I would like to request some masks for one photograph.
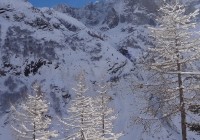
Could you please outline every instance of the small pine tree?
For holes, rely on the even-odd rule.
[[[12,113],[14,124],[11,126],[16,133],[16,138],[18,138],[21,140],[31,140],[29,139],[36,140],[48,140],[52,137],[57,137],[58,135],[56,131],[48,131],[49,126],[51,123],[51,119],[46,115],[48,111],[48,105],[44,99],[43,98],[40,86],[36,86],[35,85],[34,90],[36,94],[35,96],[28,95],[27,101],[19,106],[19,109],[16,109],[13,105],[12,107],[13,115]]]
[[[99,91],[97,91],[99,94],[96,99],[95,101],[94,99],[94,105],[99,117],[97,119],[99,120],[96,120],[97,124],[97,128],[96,129],[100,132],[101,136],[101,140],[115,140],[119,139],[120,136],[122,136],[122,134],[116,134],[112,132],[113,128],[113,126],[112,121],[116,119],[116,116],[113,115],[114,111],[113,109],[108,107],[109,102],[111,101],[111,97],[107,94],[109,86],[109,84],[106,84],[102,83],[98,85],[99,89]]]
[[[72,102],[70,107],[68,109],[69,117],[62,120],[60,121],[63,123],[67,126],[68,129],[66,130],[69,132],[69,136],[66,138],[69,140],[73,140],[77,139],[82,140],[99,140],[99,135],[95,128],[96,122],[95,123],[96,118],[95,111],[93,107],[92,98],[84,95],[87,91],[87,87],[86,87],[83,73],[82,72],[79,76],[79,81],[78,79],[77,87],[72,89],[75,91],[76,95],[75,99],[70,102]]]

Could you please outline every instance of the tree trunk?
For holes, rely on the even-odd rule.
[[[35,121],[34,123],[34,127],[33,140],[37,139],[36,138],[35,133],[35,128],[36,130],[35,125]]]
[[[105,134],[105,119],[104,108],[105,110],[104,103],[104,98],[102,93],[102,112],[103,110],[102,119],[102,135],[104,138]]]
[[[178,81],[179,87],[180,105],[181,121],[182,136],[182,140],[187,140],[186,120],[185,104],[184,99],[183,89],[182,74],[180,73],[178,73]],[[180,72],[181,72],[181,65],[178,60],[177,65],[177,71]]]
[[[81,130],[81,140],[85,140],[85,136],[83,130]]]
[[[84,123],[84,115],[83,117],[84,111],[83,107],[83,103],[82,101],[81,106],[83,110],[81,112],[81,140],[84,140],[85,139],[84,136],[83,128],[82,127]]]
[[[33,128],[34,129],[33,132],[34,130],[33,135],[33,140],[37,139],[36,138],[36,124],[35,119],[33,125],[34,125]],[[37,117],[36,114],[37,116],[36,111],[36,98],[35,100],[34,109],[34,113],[35,117]]]

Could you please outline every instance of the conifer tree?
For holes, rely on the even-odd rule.
[[[120,135],[121,136],[123,135],[121,133],[117,134],[113,133],[113,121],[117,118],[115,117],[117,116],[113,115],[114,111],[113,109],[108,106],[108,105],[112,98],[108,94],[109,85],[110,84],[101,82],[102,83],[98,84],[99,90],[97,91],[99,94],[94,101],[94,105],[99,117],[98,117],[96,121],[97,123],[97,127],[96,129],[100,132],[101,136],[101,140],[115,140],[119,139]]]
[[[73,91],[74,89],[76,96],[74,97],[76,98],[71,101],[71,105],[68,109],[69,117],[65,118],[62,120],[60,121],[62,122],[67,126],[67,130],[69,134],[70,135],[66,138],[69,140],[76,140],[74,139],[83,140],[99,140],[100,135],[96,129],[95,130],[97,115],[93,106],[93,103],[92,98],[85,95],[88,89],[87,88],[85,82],[84,74],[82,72],[79,76],[78,82],[76,88],[73,88]]]
[[[13,114],[12,114],[14,121],[13,125],[11,126],[13,129],[16,135],[16,139],[17,138],[20,140],[48,140],[53,137],[57,137],[58,135],[56,131],[50,131],[48,130],[49,126],[51,123],[51,118],[49,118],[47,114],[48,110],[48,106],[47,102],[43,99],[43,94],[42,94],[40,86],[36,84],[33,88],[35,92],[35,96],[29,95],[25,103],[23,103],[17,108],[16,109],[13,105],[12,108]]]
[[[148,99],[152,101],[149,105],[154,108],[154,116],[161,118],[167,117],[175,114],[180,113],[181,121],[181,128],[182,140],[187,140],[187,128],[186,113],[188,105],[192,102],[198,101],[197,94],[193,90],[199,90],[199,86],[194,86],[197,81],[193,78],[196,73],[194,67],[195,61],[200,58],[199,38],[193,34],[196,32],[192,31],[196,24],[192,21],[198,14],[198,9],[192,13],[185,15],[185,7],[177,0],[172,4],[165,3],[159,10],[160,13],[161,11],[161,15],[158,19],[158,26],[150,28],[150,29],[155,40],[155,47],[151,48],[150,49],[152,56],[152,61],[149,61],[150,65],[150,70],[155,72],[154,76],[157,81],[147,86],[148,92],[151,92],[151,97]],[[152,91],[152,87],[154,88]],[[151,109],[147,108],[152,111]]]

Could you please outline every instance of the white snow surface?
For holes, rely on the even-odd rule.
[[[147,37],[148,31],[146,26],[139,26],[131,25],[126,23],[120,24],[116,27],[105,32],[101,32],[99,29],[102,25],[91,28],[86,27],[85,25],[76,19],[67,15],[48,8],[39,9],[40,12],[33,12],[31,4],[22,0],[0,0],[0,7],[4,7],[9,4],[11,8],[13,8],[15,12],[7,12],[0,15],[0,25],[1,27],[0,36],[2,40],[0,45],[3,45],[6,38],[6,33],[11,26],[18,26],[22,29],[26,29],[33,32],[32,37],[36,39],[48,41],[52,40],[58,42],[64,48],[55,48],[56,54],[59,59],[52,63],[52,65],[42,67],[36,75],[16,77],[12,74],[1,78],[0,83],[0,94],[8,90],[8,88],[4,86],[4,81],[11,76],[15,80],[23,81],[30,90],[31,84],[36,80],[40,82],[42,86],[42,90],[46,93],[46,97],[50,102],[50,109],[49,113],[53,118],[53,122],[50,129],[54,130],[56,129],[60,132],[60,136],[57,138],[52,138],[52,140],[62,139],[65,134],[63,126],[59,122],[56,116],[58,115],[54,108],[56,104],[50,94],[53,90],[49,87],[59,87],[69,92],[72,96],[73,99],[75,94],[71,88],[75,86],[77,74],[84,70],[86,75],[86,79],[89,89],[87,95],[94,96],[96,95],[95,88],[91,81],[100,81],[103,74],[108,82],[111,77],[117,76],[121,79],[117,82],[113,82],[109,94],[113,99],[109,105],[114,108],[117,118],[114,123],[114,132],[121,132],[124,134],[119,140],[180,140],[181,138],[180,133],[176,133],[170,128],[166,126],[162,126],[159,131],[152,134],[144,133],[142,124],[134,124],[134,118],[140,115],[140,109],[144,107],[142,100],[136,93],[136,91],[131,90],[132,83],[139,81],[138,76],[131,72],[135,65],[126,57],[119,52],[118,44],[122,43],[125,38],[133,37],[137,39],[139,34]],[[73,25],[79,29],[75,32],[67,30],[62,24],[60,29],[46,30],[42,30],[24,23],[24,21],[31,21],[39,17],[43,16],[52,18],[49,22],[51,26],[56,23],[60,24],[59,18],[68,23]],[[0,115],[0,140],[14,140],[13,132],[10,128],[9,119],[9,109]],[[55,94],[54,98],[60,99],[59,103],[61,116],[66,117],[67,115],[67,108],[70,106],[62,99],[63,91],[54,90]],[[138,38],[138,44],[142,48],[128,48],[129,53],[137,60],[139,61],[140,57],[143,53],[143,51],[147,46]],[[76,42],[77,46],[75,52],[68,44],[66,45],[66,39],[70,39],[74,36],[84,41]],[[24,67],[23,62],[26,60],[21,56],[16,58],[14,54],[10,59],[10,63]],[[21,13],[25,14],[25,19],[19,23],[12,18],[14,13]],[[121,32],[121,29],[131,26],[137,30],[133,33]],[[122,70],[113,73],[107,69],[111,68],[116,68],[125,63],[126,63]],[[91,36],[87,33],[89,32],[103,36],[103,40]],[[188,137],[198,140],[198,136],[191,132],[190,132]],[[91,57],[101,57],[100,61],[91,61]],[[174,122],[176,122],[178,126],[180,123],[180,119],[176,117]],[[29,61],[35,60],[35,56],[30,56]],[[101,51],[97,53],[93,53],[98,47]],[[53,14],[47,14],[49,9]],[[56,70],[55,67],[58,64],[60,64]],[[5,18],[6,14],[10,19]],[[97,44],[101,44],[100,48]],[[132,75],[129,77],[125,76],[127,75]],[[20,89],[19,85],[16,89]],[[120,12],[123,9],[119,9]]]

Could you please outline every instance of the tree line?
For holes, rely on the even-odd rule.
[[[66,127],[65,132],[68,134],[62,139],[71,140],[116,140],[123,135],[120,133],[115,133],[112,131],[113,127],[113,121],[116,117],[112,108],[108,107],[110,101],[110,97],[107,93],[109,84],[103,82],[99,85],[98,96],[94,98],[85,95],[88,89],[85,83],[85,79],[82,73],[79,75],[79,79],[75,88],[73,88],[75,94],[75,98],[71,100],[70,106],[67,110],[69,115],[65,118],[58,117],[58,122],[62,123]],[[11,127],[13,128],[16,140],[23,140],[22,139],[26,140],[30,139],[35,140],[48,140],[59,136],[59,130],[49,130],[51,123],[52,117],[48,115],[49,108],[48,110],[49,103],[44,99],[44,95],[39,84],[34,84],[33,87],[35,95],[28,94],[27,100],[23,103],[16,107],[14,105],[11,107],[13,119],[13,123]]]

